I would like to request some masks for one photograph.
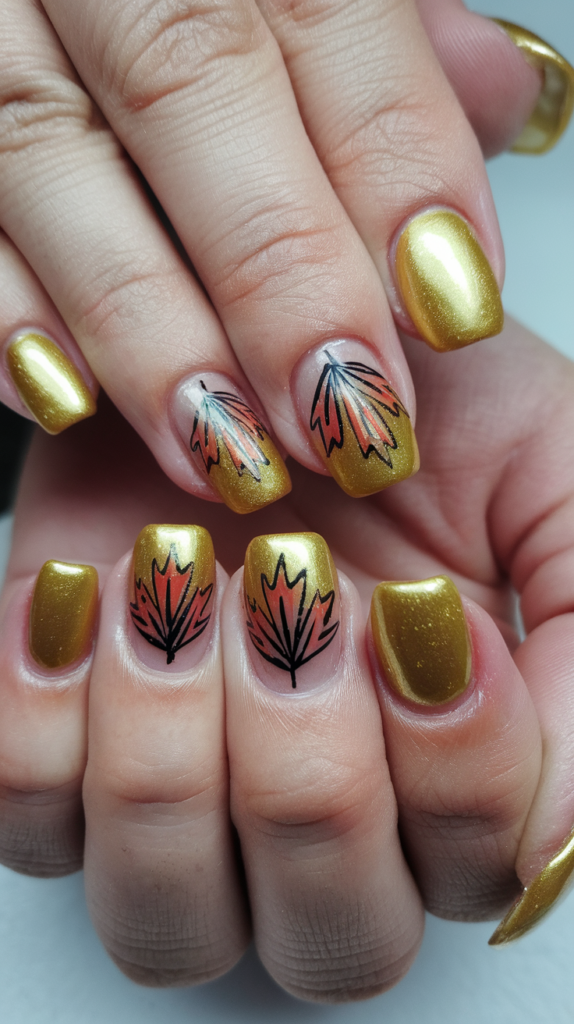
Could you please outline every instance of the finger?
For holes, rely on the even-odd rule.
[[[60,876],[77,870],[82,866],[83,846],[82,778],[87,754],[87,695],[98,602],[98,573],[93,566],[52,560],[45,563],[37,577],[11,578],[5,587],[0,606],[1,709],[0,722],[0,861],[21,873],[43,876]]]
[[[442,67],[454,90],[461,105],[477,136],[484,154],[489,157],[510,148],[526,128],[539,101],[542,84],[540,72],[528,62],[520,51],[492,20],[467,10],[462,0],[416,0],[421,19]]]
[[[573,608],[572,565],[574,561],[574,476],[571,465],[572,397],[574,370],[570,361],[531,342],[528,358],[529,379],[538,379],[541,403],[550,395],[556,414],[541,438],[531,422],[524,432],[524,447],[505,479],[493,507],[492,532],[497,544],[497,555],[508,570],[521,598],[521,608],[528,635],[514,656],[528,686],[540,721],[544,754],[541,778],[517,856],[516,869],[524,890],[492,937],[492,944],[504,944],[520,937],[534,927],[567,891],[574,869],[572,830],[574,822],[574,801],[570,782],[573,762],[572,734],[574,715],[572,700]],[[534,494],[530,490],[527,507],[523,502],[533,459],[539,460],[543,449],[554,454],[544,461]]]
[[[371,656],[378,676],[388,761],[399,808],[399,823],[404,850],[428,910],[439,916],[459,920],[481,920],[495,918],[520,891],[514,867],[522,833],[540,777],[542,746],[536,713],[528,691],[500,633],[488,615],[475,603],[461,597],[449,577],[440,576],[424,581],[379,584],[373,596],[371,617],[372,633]]]
[[[132,557],[124,557],[111,574],[103,596],[101,624],[90,692],[89,756],[84,785],[86,820],[86,891],[92,918],[108,952],[129,977],[146,985],[189,984],[204,981],[228,970],[243,952],[248,940],[247,916],[236,865],[228,809],[228,780],[224,733],[223,684],[217,608],[226,579],[220,571],[216,581],[213,547],[207,531],[195,526],[148,526],[139,536]]]
[[[95,413],[96,382],[80,351],[30,267],[6,236],[0,231],[0,337],[2,341],[2,359],[0,365],[0,400],[19,413],[33,419],[49,433],[54,434]]]
[[[220,496],[238,511],[246,512],[271,502],[289,490],[289,476],[262,420],[260,408],[241,373],[211,306],[157,217],[127,157],[77,81],[68,60],[45,17],[34,4],[19,2],[6,18],[7,30],[0,79],[3,106],[0,118],[0,218],[5,229],[42,282],[106,391],[143,437],[169,475],[182,487],[213,500]],[[247,422],[230,453],[220,439],[193,455],[189,447],[197,407],[184,397],[189,389],[202,395],[201,381],[208,390],[234,403],[231,424]],[[250,452],[251,461],[244,473],[241,440]],[[181,404],[175,399],[184,390]]]
[[[232,815],[239,834],[247,878],[257,949],[266,967],[280,984],[301,998],[330,1002],[368,997],[396,983],[412,963],[422,935],[421,904],[402,856],[396,828],[396,806],[387,768],[379,713],[364,653],[362,617],[355,589],[343,579],[340,588],[328,549],[318,534],[269,535],[253,540],[246,555],[244,598],[240,573],[232,581],[226,594],[223,622]]]
[[[84,81],[169,215],[220,316],[245,373],[261,399],[279,439],[290,453],[312,468],[326,467],[350,494],[365,495],[406,477],[417,468],[416,449],[409,417],[414,405],[409,378],[383,289],[370,258],[332,190],[305,131],[277,44],[252,0],[227,0],[223,6],[166,3],[160,7],[89,4],[81,10],[64,0],[51,0],[46,8]],[[360,437],[354,432],[353,413],[336,415],[336,435],[324,440],[313,416],[313,398],[330,357],[324,341],[355,340],[360,356],[342,355],[343,362],[358,358],[370,373],[385,377],[398,397],[380,411],[384,423],[369,409],[354,415]],[[225,110],[224,120],[213,112]]]
[[[383,279],[398,325],[443,352],[501,332],[503,321],[499,290],[503,275],[502,243],[486,173],[477,141],[431,47],[413,1],[352,4],[303,2],[287,7],[272,0],[261,0],[261,7],[280,44],[303,118],[315,149],[337,193],[366,244]]]

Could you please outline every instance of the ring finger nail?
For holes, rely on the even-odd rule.
[[[451,351],[499,333],[503,329],[504,317],[499,288],[490,264],[469,225],[455,212],[443,209],[432,209],[413,217],[403,229],[396,244],[395,263],[397,282],[406,309],[416,329],[424,340],[437,351]]]
[[[75,423],[95,414],[96,403],[77,367],[52,340],[39,332],[19,333],[8,345],[6,359],[9,374],[23,403],[38,423],[50,434],[57,434]]]
[[[187,669],[201,660],[209,641],[209,626],[213,605],[213,593],[215,582],[215,560],[212,540],[207,530],[198,526],[161,525],[153,524],[145,527],[140,533],[135,543],[133,557],[133,597],[129,609],[134,629],[133,644],[141,660],[152,667],[163,670],[174,662],[179,652],[185,649],[186,657],[179,656],[175,670]]]
[[[574,107],[574,67],[552,47],[539,37],[518,25],[495,18],[493,20],[522,52],[527,61],[543,74],[543,82],[538,101],[526,125],[511,147],[514,152],[533,154],[543,154],[555,145],[565,130],[571,118]]]
[[[248,405],[228,378],[216,373],[207,373],[189,378],[181,385],[175,396],[175,416],[180,434],[189,447],[196,461],[226,504],[235,512],[246,513],[259,509],[281,498],[291,490],[291,481],[285,464],[260,418]]]
[[[335,339],[306,355],[297,369],[294,380],[295,399],[300,415],[325,466],[345,492],[354,497],[367,496],[410,476],[419,468],[418,448],[410,419],[399,397],[376,365],[374,355],[361,343],[350,340]]]
[[[389,686],[404,698],[418,705],[441,705],[460,696],[467,689],[471,673],[471,651],[465,615],[459,593],[453,582],[447,576],[438,576],[427,580],[401,583],[381,582],[374,591],[371,607],[372,632],[376,654]]]
[[[244,575],[244,590],[248,632],[254,648],[254,664],[257,674],[265,685],[278,692],[305,691],[320,685],[333,674],[340,658],[339,616],[340,604],[337,574],[329,549],[323,538],[313,532],[260,536],[251,541],[246,553]]]
[[[61,668],[81,659],[88,653],[92,640],[98,605],[98,574],[93,566],[51,561],[47,561],[41,569],[36,582],[31,606],[29,624],[29,644],[30,652],[35,661],[44,668],[53,669]]]

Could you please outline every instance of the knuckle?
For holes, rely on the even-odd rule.
[[[254,831],[269,840],[292,843],[294,847],[315,845],[340,840],[359,829],[369,817],[369,810],[375,803],[377,796],[371,773],[352,766],[321,759],[321,763],[307,762],[303,778],[290,780],[286,786],[271,788],[250,788],[233,799],[233,814]]]
[[[179,766],[169,763],[140,763],[126,757],[110,768],[101,765],[94,771],[88,770],[84,787],[85,804],[90,807],[92,797],[101,805],[102,798],[109,811],[119,818],[162,828],[177,827],[184,820],[188,822],[199,820],[221,809],[225,802],[226,786],[220,767],[211,763]]]
[[[359,179],[363,188],[380,188],[383,181],[386,202],[398,205],[413,201],[413,195],[423,199],[435,197],[449,191],[457,174],[456,151],[454,147],[449,173],[451,178],[450,186],[445,183],[443,173],[444,161],[443,150],[436,140],[441,139],[446,146],[449,133],[441,127],[439,115],[432,100],[425,105],[419,96],[403,96],[394,103],[387,98],[382,104],[379,97],[346,115],[344,124],[339,124],[331,133],[332,141],[323,155],[324,166],[335,186],[342,189],[354,187]]]
[[[115,339],[132,331],[141,332],[142,308],[149,315],[153,309],[162,310],[161,323],[156,324],[150,323],[150,328],[166,330],[170,325],[164,310],[173,308],[174,281],[172,273],[157,267],[145,253],[138,254],[129,252],[124,261],[114,260],[111,266],[105,266],[101,273],[95,272],[89,288],[85,290],[91,301],[83,306],[79,300],[75,305],[80,311],[74,325],[78,333],[88,335],[91,340],[104,345],[107,338]],[[154,296],[156,302],[150,303],[150,295]]]
[[[211,74],[218,77],[222,61],[251,54],[257,51],[267,38],[264,24],[252,0],[161,0],[138,10],[134,21],[131,4],[126,12],[120,12],[119,45],[115,39],[105,45],[100,65],[103,69],[104,82],[128,112],[136,112],[151,107],[159,100],[189,87]]]
[[[279,215],[275,209],[260,212],[257,219],[246,224],[234,232],[235,238],[227,238],[224,244],[227,251],[231,249],[242,255],[233,261],[220,261],[223,271],[213,279],[220,304],[229,309],[239,307],[245,302],[287,300],[300,311],[302,301],[307,302],[310,294],[316,293],[319,287],[327,288],[340,257],[341,246],[337,244],[336,233],[331,225],[318,223],[312,212],[294,209]]]
[[[75,82],[62,73],[38,70],[28,66],[4,63],[0,69],[0,155],[11,155],[36,144],[52,145],[63,138],[85,132],[96,127],[102,127],[103,121],[99,112],[85,91]]]
[[[263,0],[265,8],[275,17],[287,19],[296,23],[302,23],[310,27],[320,25],[342,13],[348,8],[347,0]]]
[[[83,845],[84,823],[81,801],[77,793],[70,795],[69,785],[55,790],[34,790],[24,791],[3,787],[0,796],[0,863],[21,874],[38,877],[60,877],[81,869],[83,858]]]

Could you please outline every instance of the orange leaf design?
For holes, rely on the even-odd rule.
[[[273,580],[271,584],[265,575],[261,574],[261,583],[266,609],[246,595],[247,625],[251,640],[262,657],[279,668],[290,673],[292,686],[296,689],[296,671],[321,652],[333,641],[339,626],[339,621],[330,623],[335,595],[333,590],[323,596],[318,589],[306,607],[307,570],[303,568],[291,582],[286,571],[285,555],[281,554],[278,560]]]
[[[372,452],[392,468],[389,449],[397,449],[397,443],[389,423],[389,419],[407,413],[395,392],[379,372],[363,363],[353,361],[341,362],[326,352],[328,360],[323,369],[315,393],[310,420],[310,427],[312,431],[318,428],[327,457],[331,455],[333,448],[342,448],[345,438],[344,411],[365,460]]]
[[[264,439],[266,431],[260,420],[244,401],[235,394],[222,391],[209,392],[205,387],[204,382],[199,381],[204,392],[202,402],[195,415],[190,445],[192,451],[199,450],[208,474],[213,465],[218,465],[220,460],[220,444],[224,445],[228,452],[239,476],[246,472],[259,482],[261,478],[259,466],[269,465],[269,461],[258,443]]]
[[[211,612],[205,613],[213,592],[212,583],[202,591],[197,587],[191,592],[194,563],[180,567],[176,547],[172,544],[164,568],[160,568],[155,558],[152,563],[152,591],[140,579],[136,581],[135,601],[129,604],[132,620],[139,633],[153,646],[167,653],[167,665],[174,661],[176,653],[201,635],[209,623]]]

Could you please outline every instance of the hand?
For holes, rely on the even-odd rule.
[[[222,680],[217,615],[226,577],[219,569],[210,628],[166,663],[166,652],[146,642],[129,618],[130,556],[123,553],[147,521],[208,525],[224,569],[235,571],[253,534],[321,530],[342,571],[330,622],[341,624],[325,650],[296,672],[299,697],[274,694],[276,686],[291,691],[290,674],[262,659],[247,633],[240,572],[226,589],[221,616],[232,821],[238,831],[256,942],[265,965],[282,985],[304,998],[333,1000],[364,997],[392,984],[409,968],[422,933],[421,898],[431,912],[460,920],[498,916],[560,848],[572,825],[570,710],[572,461],[569,456],[574,372],[570,363],[512,322],[502,338],[440,360],[414,341],[405,344],[420,399],[420,432],[424,468],[416,479],[358,504],[331,483],[298,467],[289,500],[246,521],[187,497],[164,480],[142,444],[107,406],[104,430],[91,421],[52,442],[37,434],[25,471],[15,521],[14,544],[2,604],[1,829],[2,860],[19,870],[49,875],[76,869],[82,861],[81,786],[86,817],[85,869],[88,900],[97,929],[112,957],[131,977],[149,984],[189,983],[222,973],[241,953],[249,932],[229,822]],[[423,698],[381,668],[380,590],[368,656],[362,640],[368,604],[378,580],[426,578],[444,572],[455,581],[462,595],[472,654],[470,683],[462,656],[434,676]],[[93,663],[88,626],[73,636],[75,662],[42,670],[27,650],[28,611],[39,567],[46,558],[96,565],[105,581]],[[32,644],[38,658],[52,642],[33,611]],[[518,644],[511,581],[519,592],[528,639]],[[266,554],[252,548],[246,577],[249,590]],[[446,634],[440,602],[432,611],[443,639]],[[324,558],[315,543],[309,573]]]
[[[282,450],[317,473],[332,473],[348,492],[365,495],[411,474],[417,465],[412,384],[393,322],[440,348],[456,347],[500,330],[503,248],[476,139],[429,45],[413,3],[326,5],[314,19],[310,8],[229,0],[215,8],[171,3],[125,5],[47,0],[44,11],[28,0],[10,0],[4,21],[0,170],[0,221],[4,229],[0,276],[11,281],[1,318],[6,357],[0,397],[22,411],[22,400],[52,432],[93,412],[97,378],[176,484],[199,496],[227,501],[236,511],[250,511],[282,496],[290,486],[280,452],[270,440],[270,427]],[[420,8],[446,67],[489,150],[511,143],[536,101],[541,80],[498,26],[443,1]],[[365,463],[352,438],[337,437],[335,455],[323,444],[312,401],[322,374],[332,356],[358,360],[387,377],[401,405],[392,441],[378,423],[371,428],[377,444],[396,455]],[[440,248],[457,252],[470,305],[449,272],[441,285],[418,248],[423,223]],[[435,31],[438,6],[444,31]]]

